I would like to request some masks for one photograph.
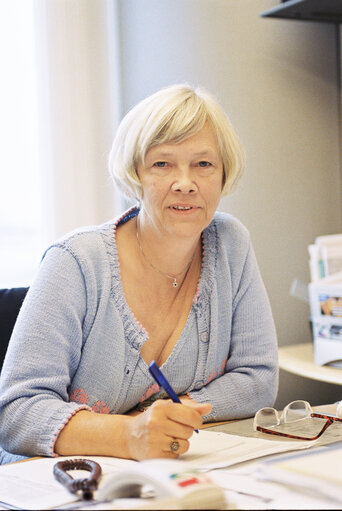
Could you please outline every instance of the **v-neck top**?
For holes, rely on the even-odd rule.
[[[17,320],[5,359],[0,382],[0,461],[15,459],[10,453],[21,455],[54,455],[54,443],[60,431],[76,412],[84,408],[99,413],[123,414],[151,396],[161,392],[151,376],[140,352],[148,334],[129,308],[123,292],[115,234],[116,226],[138,214],[139,208],[133,207],[118,218],[99,226],[91,226],[77,230],[54,243],[45,253],[36,278],[28,292]],[[186,394],[199,402],[212,402],[213,408],[206,421],[240,418],[253,415],[258,408],[273,405],[278,386],[277,343],[270,305],[258,268],[248,232],[244,226],[231,215],[217,212],[209,226],[202,233],[203,252],[201,274],[188,317],[179,338],[162,369],[177,394]]]
[[[118,220],[114,225],[114,243],[109,246],[113,249],[110,255],[113,264],[112,279],[112,289],[116,304],[122,316],[131,319],[125,323],[125,336],[127,340],[138,345],[140,351],[143,344],[147,341],[149,337],[148,333],[144,327],[136,318],[125,297],[121,279],[119,258],[116,241],[116,231],[119,226],[129,221],[139,214],[139,207],[133,207]],[[190,332],[192,331],[196,317],[194,313],[193,307],[191,307],[186,322],[178,339],[170,354],[161,367],[163,372],[172,374],[172,368],[169,372],[168,366],[174,367],[184,355],[183,351],[185,350],[186,357],[196,361],[198,356],[198,346],[194,342],[187,346],[187,340]],[[137,367],[146,384],[150,386],[151,378],[147,365],[140,354]],[[194,376],[194,370],[186,371],[180,383],[182,389],[189,388]],[[197,301],[199,290],[198,288],[193,301]],[[132,398],[136,399],[133,388],[128,394],[133,393]],[[201,276],[197,285],[200,285]],[[189,351],[190,347],[191,353]]]

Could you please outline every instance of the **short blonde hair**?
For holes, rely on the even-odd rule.
[[[144,162],[145,155],[151,147],[164,143],[179,143],[199,131],[206,122],[210,123],[215,131],[220,152],[223,163],[223,176],[222,195],[230,193],[234,188],[243,171],[244,161],[243,151],[239,140],[226,115],[215,99],[203,88],[193,88],[188,85],[180,84],[163,88],[140,102],[128,112],[119,125],[109,156],[109,170],[114,180],[126,195],[140,200],[142,194],[141,185],[137,172],[138,162]]]

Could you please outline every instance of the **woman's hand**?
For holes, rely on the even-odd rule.
[[[193,400],[189,400],[185,399],[183,404],[175,403],[170,400],[158,400],[151,405],[146,411],[130,419],[125,438],[130,457],[137,460],[152,458],[176,458],[181,454],[185,453],[189,448],[189,439],[192,435],[194,430],[199,428],[203,422],[202,417],[210,412],[212,407],[210,403],[200,404]],[[171,443],[176,440],[180,446],[175,453],[171,451]]]
[[[79,410],[69,421],[59,433],[53,450],[58,454],[63,456],[74,455],[85,455],[112,456],[139,460],[153,458],[176,458],[187,451],[189,447],[189,439],[192,435],[194,430],[200,427],[203,421],[202,417],[210,412],[212,407],[210,403],[201,404],[182,395],[182,404],[174,403],[170,400],[157,400],[145,411],[136,416],[94,413],[87,410]],[[176,441],[179,445],[178,449],[172,452],[171,444]]]

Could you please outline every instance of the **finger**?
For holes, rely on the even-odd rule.
[[[166,411],[167,416],[170,420],[181,425],[187,429],[191,427],[191,434],[187,434],[186,438],[189,438],[191,435],[194,429],[198,429],[202,424],[203,422],[201,414],[194,407],[175,403],[171,403]]]
[[[182,404],[191,408],[193,408],[200,413],[201,417],[202,416],[206,415],[211,412],[212,408],[212,404],[210,402],[204,403],[200,403],[195,400],[187,398],[186,400],[182,401]]]
[[[183,454],[189,450],[190,444],[188,440],[181,439],[179,438],[169,437],[165,437],[165,441],[162,449],[164,453],[170,454],[177,457],[182,454]]]
[[[171,437],[179,438],[183,440],[187,440],[192,436],[194,429],[192,426],[186,425],[173,419],[169,418],[168,419],[163,426],[163,433],[168,436]]]
[[[206,415],[211,412],[212,408],[212,404],[210,403],[198,403],[194,402],[193,404],[190,402],[186,402],[185,405],[186,406],[193,408],[195,410],[202,416]]]
[[[145,413],[148,421],[148,426],[150,431],[160,431],[167,435],[184,439],[188,439],[192,436],[193,430],[197,428],[202,422],[200,414],[192,408],[169,401],[159,400],[152,405]]]
[[[143,453],[135,459],[167,458],[172,458],[176,459],[182,454],[188,451],[190,445],[188,441],[181,439],[167,436],[163,434],[163,438],[159,438],[158,443],[155,438],[154,441],[148,445],[146,445]]]

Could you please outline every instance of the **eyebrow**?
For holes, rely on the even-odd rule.
[[[193,157],[199,157],[203,156],[216,154],[217,153],[213,150],[208,148],[193,154]],[[174,155],[174,153],[172,152],[162,151],[164,152],[158,152],[158,154],[156,150],[156,156],[161,157],[169,157]]]

